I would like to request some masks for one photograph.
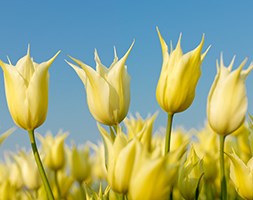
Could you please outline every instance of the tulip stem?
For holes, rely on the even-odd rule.
[[[166,134],[165,149],[165,155],[170,152],[170,148],[171,132],[172,127],[173,115],[175,114],[172,114],[168,113],[167,123]]]
[[[36,163],[42,180],[43,184],[45,188],[46,193],[49,200],[54,200],[54,197],[48,180],[40,158],[36,143],[36,141],[34,135],[34,130],[29,130],[31,131],[28,131],[29,136],[31,145],[33,152]]]
[[[59,184],[58,179],[58,170],[54,170],[54,176],[56,188],[57,190],[57,194],[59,195],[57,195],[59,200],[61,200],[61,193]]]
[[[220,197],[221,200],[225,200],[227,199],[227,195],[226,180],[225,176],[224,157],[224,151],[225,137],[227,136],[220,135],[220,177],[221,191],[220,195],[221,199]]]
[[[110,130],[110,135],[112,140],[114,141],[115,139],[115,134],[113,129],[112,126],[109,126]]]

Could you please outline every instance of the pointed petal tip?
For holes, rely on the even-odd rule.
[[[245,78],[247,77],[252,70],[253,68],[253,63],[252,61],[247,69],[242,71],[243,74]]]
[[[211,45],[209,45],[207,49],[205,51],[201,56],[201,60],[203,61],[203,60],[209,51],[211,47]]]
[[[178,48],[181,48],[181,44],[182,36],[182,31],[179,36],[178,42],[176,46],[176,50]]]
[[[47,61],[47,62],[49,66],[53,63],[57,56],[60,54],[61,50],[59,50],[52,58]]]
[[[242,69],[245,65],[248,60],[247,56],[241,63],[239,67],[238,68],[239,71],[242,71]]]

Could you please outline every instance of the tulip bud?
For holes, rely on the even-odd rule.
[[[90,148],[86,147],[83,149],[77,149],[76,146],[73,146],[71,154],[71,171],[72,177],[76,180],[81,183],[84,181],[86,181],[90,178],[91,172],[91,167],[89,155],[89,149]]]
[[[251,158],[248,162],[246,166],[243,161],[234,153],[232,154],[228,154],[229,157],[231,161],[230,170],[230,177],[233,182],[236,189],[238,193],[242,198],[247,199],[253,199],[253,192],[252,188],[253,182],[253,158]]]
[[[239,67],[239,68],[231,72],[234,61],[234,58],[227,68],[223,65],[223,59],[221,55],[220,65],[217,61],[217,74],[214,81],[209,93],[207,103],[207,116],[210,127],[218,134],[225,136],[231,133],[240,127],[244,122],[247,109],[247,99],[245,83],[246,78],[249,73],[253,68],[253,64],[246,70],[242,70],[242,69],[246,62],[246,60],[243,61]]]
[[[201,54],[202,49],[204,42],[204,36],[198,47],[191,51],[185,54],[183,54],[180,44],[181,40],[181,35],[177,45],[174,51],[171,47],[170,53],[168,53],[168,48],[157,27],[157,29],[162,49],[163,61],[162,68],[156,90],[156,96],[158,103],[161,107],[164,110],[168,113],[172,114],[186,110],[192,103],[195,96],[195,91],[197,83],[201,74],[201,65],[205,56],[207,54],[208,48],[205,53]]]
[[[59,52],[52,58],[48,61],[40,64],[34,62],[30,56],[30,50],[28,46],[27,55],[22,58],[17,62],[16,66],[13,66],[9,60],[9,64],[4,63],[0,59],[0,65],[4,73],[5,90],[8,107],[13,120],[20,127],[26,130],[33,130],[41,125],[45,121],[47,113],[48,101],[48,82],[49,76],[48,69],[55,59],[60,52]]]
[[[97,51],[95,51],[96,71],[89,66],[74,58],[70,57],[73,61],[75,61],[80,67],[81,65],[82,69],[68,62],[67,62],[76,72],[82,81],[86,89],[87,97],[87,101],[89,109],[94,118],[99,122],[108,125],[115,125],[120,123],[124,119],[128,112],[130,101],[130,77],[127,71],[125,64],[127,58],[133,46],[133,43],[126,53],[119,61],[115,51],[115,56],[114,60],[109,69],[104,66],[101,62],[98,56]]]
[[[27,154],[25,152],[21,151],[20,154],[14,157],[21,171],[22,176],[24,184],[28,189],[33,190],[37,190],[41,185],[41,180],[38,169],[31,153]]]
[[[43,136],[39,135],[38,136],[42,144],[43,149],[45,153],[44,162],[46,166],[55,171],[56,171],[63,168],[65,164],[65,160],[64,142],[68,134],[66,133],[61,133],[60,131],[59,135],[58,133],[54,139],[51,133],[49,133],[45,136],[47,137],[41,137]]]
[[[138,199],[152,200],[156,199],[163,200],[168,199],[172,184],[171,180],[173,180],[176,175],[177,169],[177,165],[174,163],[169,165],[169,156],[159,156],[155,157],[147,152],[140,144],[136,149],[136,161],[133,170],[129,186],[129,191],[128,195],[130,200],[140,200]]]
[[[127,129],[128,138],[129,140],[135,138],[137,138],[150,152],[151,148],[152,134],[153,129],[153,125],[155,120],[157,116],[157,113],[154,114],[154,115],[150,117],[150,115],[145,121],[138,113],[137,115],[137,119],[132,118],[134,117],[128,118],[127,117],[124,121],[125,124]]]
[[[108,155],[107,166],[108,170],[107,174],[107,178],[108,182],[113,190],[119,193],[123,193],[126,194],[128,190],[129,186],[129,182],[131,177],[133,165],[134,165],[136,148],[136,141],[134,140],[130,141],[132,142],[127,142],[127,139],[125,135],[120,131],[118,131],[118,132],[114,141],[114,143],[111,139],[111,138],[107,132],[99,125],[98,126],[106,146]]]
[[[180,192],[185,199],[190,199],[188,200],[195,199],[197,190],[200,185],[200,180],[203,174],[202,163],[202,162],[198,157],[193,147],[194,146],[192,146],[186,162],[182,164],[179,170],[178,187],[180,191]]]

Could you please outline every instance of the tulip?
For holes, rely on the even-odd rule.
[[[115,52],[115,56],[114,60],[109,69],[104,66],[101,62],[95,49],[95,54],[96,70],[87,65],[80,61],[74,58],[70,57],[73,61],[77,63],[81,68],[77,67],[77,66],[66,61],[76,72],[82,81],[86,89],[87,97],[87,101],[89,109],[94,118],[99,122],[110,126],[119,124],[125,117],[128,112],[130,100],[130,77],[127,71],[125,64],[127,58],[132,48],[134,43],[133,43],[125,55],[119,60],[116,54],[116,49]]]
[[[41,125],[45,121],[47,113],[48,101],[48,82],[49,76],[48,69],[55,59],[60,52],[60,51],[52,58],[49,60],[40,64],[34,62],[30,56],[30,48],[28,47],[27,55],[22,58],[17,62],[16,66],[13,66],[9,60],[9,64],[5,63],[0,60],[0,65],[2,69],[4,74],[5,88],[6,97],[9,110],[12,117],[15,123],[20,127],[26,130],[33,130]]]
[[[35,162],[32,158],[31,154],[28,154],[22,151],[21,151],[19,155],[17,155],[14,157],[18,165],[21,172],[23,181],[26,187],[31,190],[38,190],[38,189],[41,185],[40,175]]]
[[[68,133],[63,133],[60,131],[54,138],[50,132],[45,135],[47,136],[44,137],[40,135],[38,135],[38,137],[42,144],[43,149],[45,153],[44,162],[47,167],[54,171],[57,171],[63,168],[65,164],[66,158],[65,159],[64,142],[65,140],[68,135]]]
[[[159,80],[157,85],[156,92],[156,96],[158,103],[162,109],[168,113],[167,127],[166,134],[166,140],[165,151],[166,153],[170,151],[170,142],[172,122],[174,114],[186,110],[192,103],[195,96],[195,90],[199,79],[201,74],[201,65],[203,60],[206,55],[209,48],[202,54],[201,53],[204,42],[204,37],[202,37],[202,40],[198,47],[191,51],[185,54],[183,54],[180,44],[181,42],[181,34],[176,47],[174,51],[171,46],[170,54],[168,51],[168,47],[157,28],[158,35],[160,40],[162,50],[163,62]]]
[[[238,193],[242,198],[247,199],[253,199],[253,192],[252,188],[253,182],[253,158],[252,158],[248,161],[247,165],[234,153],[230,153],[232,154],[228,154],[228,158],[229,157],[231,161],[230,170],[230,177]]]
[[[239,128],[244,122],[247,109],[247,97],[246,92],[245,81],[247,76],[253,68],[253,64],[246,70],[242,70],[242,69],[246,62],[246,59],[242,62],[238,68],[231,73],[234,61],[234,57],[228,67],[224,66],[222,54],[221,57],[220,64],[217,63],[217,74],[214,81],[209,93],[207,103],[207,116],[208,122],[210,126],[220,137],[220,171],[221,195],[221,199],[227,199],[227,194],[224,161],[224,148],[225,140],[226,136]]]
[[[168,113],[172,114],[186,110],[192,103],[195,95],[196,86],[201,74],[201,65],[205,56],[207,55],[208,48],[205,53],[201,54],[202,49],[204,42],[204,36],[198,47],[191,51],[185,54],[183,54],[180,44],[181,40],[181,35],[177,44],[177,45],[174,51],[171,47],[170,53],[168,53],[168,48],[158,29],[157,29],[162,49],[163,61],[162,68],[157,86],[156,93],[156,97],[159,105]]]
[[[28,47],[27,55],[20,59],[14,68],[9,59],[9,65],[0,60],[0,65],[2,68],[4,74],[5,86],[5,90],[7,102],[9,110],[14,122],[20,127],[28,131],[32,148],[37,165],[40,173],[49,198],[50,200],[54,198],[48,181],[38,152],[36,143],[34,135],[34,129],[38,127],[45,121],[47,113],[48,101],[48,84],[49,76],[48,69],[55,59],[60,52],[59,50],[56,55],[49,60],[40,64],[34,62],[30,55],[30,48]]]
[[[228,67],[224,66],[222,55],[220,63],[219,65],[217,61],[217,74],[214,81],[209,93],[207,103],[207,116],[210,127],[217,133],[224,136],[230,134],[241,126],[244,122],[247,109],[247,99],[245,83],[246,78],[249,73],[253,68],[253,64],[246,70],[242,70],[242,69],[246,62],[246,60],[243,61],[237,69],[231,72],[234,61],[234,58]]]
[[[87,146],[83,149],[76,149],[78,148],[74,145],[72,149],[70,161],[71,173],[73,179],[77,181],[80,189],[81,198],[79,199],[85,199],[85,191],[83,185],[83,184],[85,181],[87,184],[91,177],[91,170],[92,168],[89,155],[90,154],[89,149]]]
[[[157,116],[157,113],[153,114],[155,115],[150,116],[146,119],[144,120],[139,114],[135,115],[137,116],[137,119],[133,118],[135,117],[126,118],[124,121],[125,125],[127,129],[128,139],[137,138],[150,152],[151,148],[152,135],[153,129],[153,125],[155,120]]]
[[[130,200],[137,200],[141,199],[150,200],[158,199],[160,200],[164,200],[168,199],[173,181],[176,175],[177,169],[177,165],[174,163],[169,165],[169,156],[159,156],[155,157],[151,155],[142,147],[140,142],[136,149],[136,160],[133,169],[130,181],[129,187],[129,191],[128,196]]]
[[[201,177],[203,176],[203,168],[202,170],[203,165],[202,160],[200,160],[195,151],[192,145],[190,151],[190,152],[186,161],[181,165],[179,170],[178,187],[180,192],[185,199],[189,199],[189,200],[197,198],[199,194]]]
[[[128,192],[129,186],[129,182],[131,177],[132,171],[134,165],[136,149],[136,144],[135,140],[130,140],[132,141],[128,142],[126,137],[120,130],[118,133],[113,143],[108,133],[102,127],[98,125],[98,127],[103,138],[105,145],[107,149],[108,158],[107,163],[107,178],[108,182],[113,190],[116,192],[125,194]]]
[[[91,165],[89,155],[89,149],[90,148],[86,147],[82,149],[77,149],[77,147],[75,146],[73,146],[71,154],[71,173],[72,177],[80,183],[84,182],[82,181],[86,181],[90,178],[91,172]]]

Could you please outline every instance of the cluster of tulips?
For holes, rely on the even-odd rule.
[[[74,64],[66,60],[80,78],[86,90],[87,102],[90,111],[96,122],[103,142],[96,144],[88,142],[82,146],[72,145],[67,145],[65,141],[69,134],[61,131],[57,134],[47,133],[46,135],[35,133],[35,129],[44,123],[46,118],[48,103],[48,82],[49,76],[48,69],[59,53],[48,61],[40,64],[36,63],[31,59],[29,46],[27,55],[20,59],[14,67],[8,58],[8,64],[0,60],[0,65],[4,74],[6,99],[10,113],[16,125],[27,130],[31,144],[32,152],[23,151],[6,153],[3,161],[0,165],[0,199],[28,199],[58,199],[73,200],[77,199],[98,200],[115,199],[124,200],[207,199],[253,199],[253,121],[246,122],[247,100],[245,81],[247,76],[253,68],[252,64],[244,71],[245,59],[236,70],[232,70],[234,58],[228,67],[224,66],[222,55],[217,65],[217,73],[207,99],[207,120],[206,127],[201,130],[186,131],[181,129],[172,130],[172,125],[174,114],[186,110],[194,100],[196,87],[201,74],[201,65],[209,49],[202,52],[204,37],[196,48],[183,55],[179,38],[176,48],[168,47],[157,28],[162,50],[163,61],[160,77],[157,85],[156,96],[158,104],[168,115],[167,125],[165,129],[154,131],[153,127],[157,114],[150,115],[145,119],[138,114],[126,117],[128,112],[130,100],[130,78],[125,64],[134,43],[130,47],[123,57],[119,60],[114,50],[114,60],[109,68],[105,67],[101,62],[96,50],[95,53],[96,70],[76,58],[70,57]],[[0,144],[15,130],[11,129],[0,136]],[[37,149],[36,138],[40,141],[41,147]]]

